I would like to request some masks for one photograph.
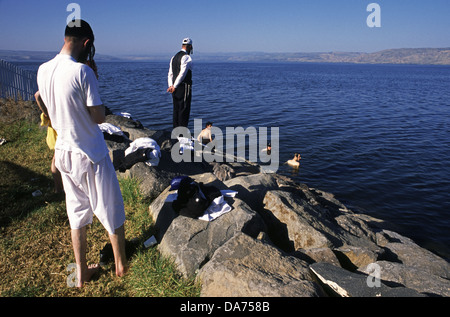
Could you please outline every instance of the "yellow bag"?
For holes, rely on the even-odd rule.
[[[47,132],[47,136],[46,140],[47,144],[51,151],[52,150],[56,147],[55,146],[57,137],[57,132],[52,128],[50,119],[42,113],[41,116],[41,126],[48,126]]]

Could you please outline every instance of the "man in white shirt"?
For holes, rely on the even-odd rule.
[[[52,124],[58,135],[55,147],[55,165],[61,173],[66,197],[66,207],[71,229],[73,247],[77,266],[77,288],[82,286],[100,269],[97,264],[88,267],[86,257],[87,241],[86,226],[92,222],[94,213],[109,234],[114,253],[116,268],[116,275],[123,276],[126,272],[128,267],[125,250],[125,238],[124,229],[125,215],[123,201],[118,181],[101,131],[98,126],[105,121],[105,110],[99,94],[97,78],[92,68],[85,64],[89,55],[93,64],[94,35],[88,23],[82,20],[76,20],[73,27],[66,26],[64,44],[60,53],[52,60],[40,66],[37,80],[41,97],[46,107]]]
[[[188,127],[191,106],[192,90],[192,59],[190,55],[193,53],[193,41],[189,38],[185,38],[182,43],[182,49],[171,59],[168,77],[168,88],[167,92],[171,93],[173,97],[173,128],[180,127]]]

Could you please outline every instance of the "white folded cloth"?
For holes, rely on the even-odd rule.
[[[123,132],[120,128],[109,123],[103,123],[98,125],[101,131],[104,132],[109,133],[107,134],[114,135],[125,136]]]

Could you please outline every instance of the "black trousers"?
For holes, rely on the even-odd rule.
[[[173,98],[173,126],[174,128],[182,126],[183,128],[188,126],[191,107],[192,89],[191,85],[183,83],[175,90],[176,91],[172,94]]]

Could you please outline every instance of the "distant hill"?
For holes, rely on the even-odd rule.
[[[195,60],[201,62],[280,62],[303,63],[348,63],[371,64],[413,64],[436,65],[450,65],[450,48],[412,48],[410,49],[393,49],[385,50],[373,53],[353,52],[280,53],[249,52],[233,53],[196,53]],[[45,61],[54,57],[58,52],[10,51],[0,50],[0,59],[12,62],[37,61]],[[119,57],[97,54],[95,59],[100,62],[105,61],[113,62],[118,61],[166,61],[170,59],[170,54],[165,54],[142,56],[125,56]]]
[[[234,53],[215,55],[201,55],[197,56],[198,60],[211,61],[217,60],[231,62],[275,62],[320,63],[342,63],[387,64],[416,64],[439,65],[450,65],[450,48],[420,48],[418,49],[391,49],[373,53],[349,52],[328,52],[306,53],[264,53],[260,52],[246,53]]]
[[[0,59],[10,62],[42,62],[47,61],[55,57],[59,52],[37,51],[22,51],[4,50],[0,50]],[[96,61],[122,61],[123,59],[116,57],[105,55],[100,54],[96,54]]]
[[[450,48],[420,48],[416,49],[391,49],[369,54],[361,54],[360,56],[353,58],[352,62],[359,63],[374,63],[378,64],[382,63],[397,64],[420,64],[443,65],[450,65]]]

